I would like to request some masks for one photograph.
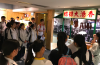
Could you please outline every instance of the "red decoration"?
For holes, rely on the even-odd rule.
[[[73,15],[73,11],[69,12],[69,17],[72,17]]]
[[[81,13],[80,18],[82,16],[83,17],[87,16],[86,15],[85,11],[81,11]]]
[[[64,16],[68,16],[68,12],[64,12]]]
[[[75,14],[74,16],[80,17],[78,15],[78,14],[77,10]]]
[[[94,11],[90,11],[88,15],[90,16],[88,17],[92,17],[94,15],[93,12]]]

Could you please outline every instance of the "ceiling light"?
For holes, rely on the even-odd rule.
[[[89,5],[88,4],[88,6],[89,6]]]
[[[65,7],[64,6],[64,8],[65,8]]]

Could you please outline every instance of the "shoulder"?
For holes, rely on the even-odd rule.
[[[45,64],[46,65],[53,65],[51,61],[49,60],[47,60]]]
[[[55,49],[51,51],[49,55],[49,57],[53,57],[53,56],[57,55],[58,51]]]

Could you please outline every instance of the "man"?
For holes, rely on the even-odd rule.
[[[38,32],[38,39],[41,39],[42,35],[43,36],[46,29],[45,30],[44,19],[41,19],[40,22],[41,22],[38,26],[37,28]]]
[[[29,29],[32,24],[32,22],[29,22],[27,27],[26,30],[27,34],[29,34]]]
[[[1,39],[0,48],[1,51],[1,47],[4,39],[4,32],[6,28],[6,24],[5,20],[6,22],[5,18],[7,17],[3,16],[1,17],[0,28],[0,39],[1,37],[0,41]]]
[[[15,19],[16,22],[20,22],[19,17],[16,17],[16,21]]]
[[[32,25],[33,24],[35,24],[36,28],[37,31],[37,25],[35,21],[35,18],[31,18]]]

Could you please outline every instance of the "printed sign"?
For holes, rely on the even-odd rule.
[[[95,19],[96,17],[96,10],[65,10],[63,14],[63,18],[76,18],[89,19]]]

